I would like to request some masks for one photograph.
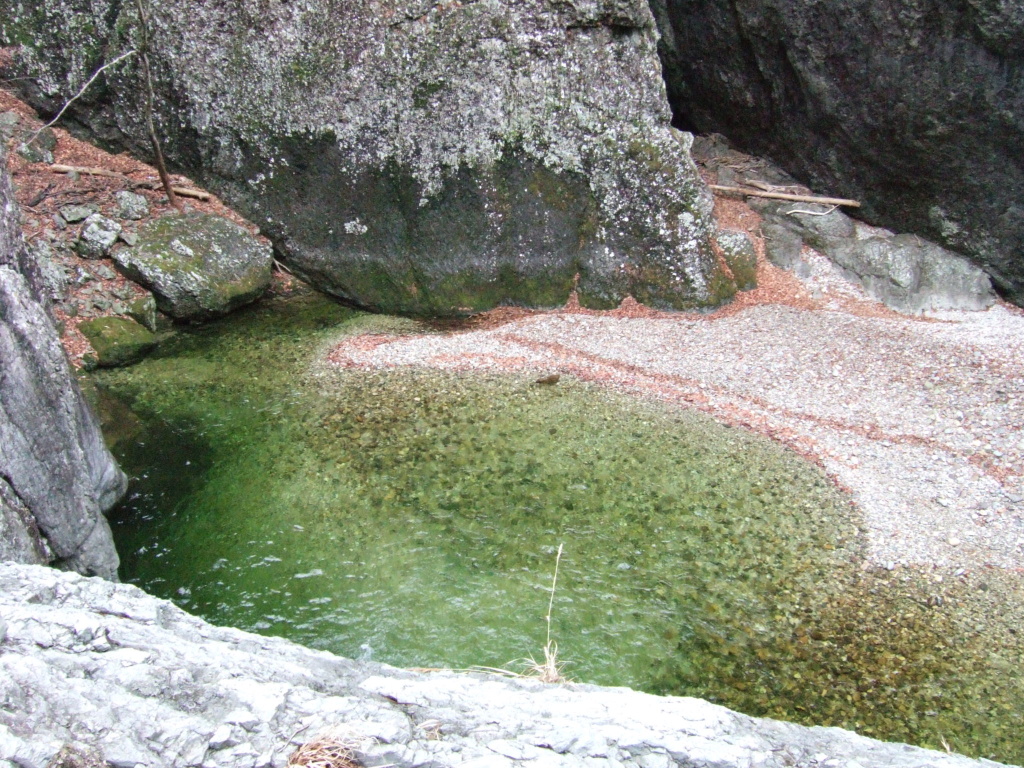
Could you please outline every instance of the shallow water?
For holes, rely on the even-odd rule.
[[[315,296],[267,302],[202,329],[182,333],[155,357],[130,369],[102,372],[95,378],[107,392],[131,406],[141,423],[116,408],[108,426],[121,462],[134,478],[128,499],[113,517],[123,577],[212,621],[290,638],[346,655],[417,667],[499,667],[520,672],[524,656],[541,657],[556,549],[564,544],[550,630],[572,679],[708,698],[752,714],[849,727],[871,735],[999,758],[1022,761],[1020,648],[966,631],[956,619],[957,587],[947,585],[942,607],[933,606],[934,588],[922,579],[863,569],[863,541],[854,512],[820,471],[774,444],[696,415],[641,403],[563,378],[557,386],[538,386],[529,378],[471,377],[428,372],[374,373],[335,370],[313,363],[341,334],[380,330],[425,330],[408,321],[360,315]]]

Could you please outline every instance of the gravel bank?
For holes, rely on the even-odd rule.
[[[882,566],[927,565],[972,571],[988,566],[1019,570],[1024,561],[1024,313],[1000,304],[987,311],[918,318],[901,316],[872,303],[821,266],[806,283],[762,265],[762,288],[715,315],[663,315],[634,306],[606,314],[573,309],[496,318],[473,329],[406,336],[371,335],[346,339],[327,358],[336,365],[372,369],[415,365],[461,371],[519,371],[539,376],[558,373],[709,413],[724,422],[771,436],[821,465],[838,484],[848,489],[865,518],[872,560]]]

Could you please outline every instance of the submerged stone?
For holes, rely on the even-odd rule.
[[[153,292],[159,309],[175,319],[189,321],[203,321],[228,312],[254,300],[264,293],[270,282],[273,258],[270,246],[261,242],[238,225],[221,217],[206,214],[166,215],[139,228],[139,242],[134,248],[121,250],[113,254],[114,261],[127,276]]]
[[[120,317],[100,317],[80,323],[78,328],[89,341],[96,353],[94,364],[100,367],[114,367],[130,365],[139,361],[155,347],[157,342],[155,335],[132,319]]]
[[[373,310],[418,315],[462,315],[504,304],[561,306],[575,287],[584,307],[614,307],[627,295],[657,308],[678,309],[715,305],[736,291],[719,269],[711,247],[711,199],[688,155],[689,137],[671,130],[657,55],[655,23],[644,0],[605,2],[492,0],[442,5],[406,2],[277,4],[252,17],[225,0],[188,6],[157,0],[151,6],[162,30],[151,39],[150,60],[169,76],[155,85],[168,113],[167,153],[260,226],[291,270],[324,291]],[[27,70],[54,83],[77,81],[85,64],[67,54],[82,47],[111,52],[134,46],[135,6],[108,0],[92,7],[95,28],[84,38],[68,0],[47,0],[53,15],[20,17],[11,26],[25,30],[22,62]],[[106,73],[107,88],[98,99],[71,105],[85,126],[112,112],[127,144],[149,152],[137,57]],[[26,81],[26,97],[37,103],[54,99]]]

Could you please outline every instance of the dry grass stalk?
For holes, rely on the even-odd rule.
[[[535,677],[544,683],[558,683],[568,681],[561,673],[565,663],[559,661],[557,657],[558,651],[557,643],[551,640],[551,621],[559,567],[564,545],[560,544],[557,553],[553,579],[550,591],[549,605],[546,617],[547,631],[543,662],[537,662],[531,657],[524,660],[527,668],[527,676]]]
[[[360,764],[356,759],[353,751],[355,744],[350,740],[327,734],[319,736],[302,745],[292,754],[287,764],[289,768],[302,766],[308,768],[360,768]]]

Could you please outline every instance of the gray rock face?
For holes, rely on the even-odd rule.
[[[663,35],[661,47],[670,97],[678,120],[692,130],[721,133],[748,152],[769,157],[804,182],[822,192],[862,200],[864,217],[871,223],[899,231],[916,233],[970,258],[988,272],[999,289],[1018,304],[1024,303],[1024,98],[1024,5],[1017,1],[977,0],[859,0],[831,3],[808,0],[650,0]]]
[[[799,251],[805,243],[823,254],[840,267],[846,275],[860,283],[868,293],[892,308],[910,314],[947,310],[979,310],[991,306],[996,299],[989,277],[979,268],[962,257],[914,235],[898,235],[858,223],[839,211],[822,215],[787,213],[793,206],[760,200],[752,204],[762,212],[767,256],[773,263],[800,273],[804,267]]]
[[[464,314],[504,303],[550,306],[565,303],[579,274],[578,295],[584,306],[613,307],[627,294],[662,309],[714,305],[735,291],[719,270],[710,245],[710,199],[688,156],[688,138],[670,131],[653,20],[643,0],[483,0],[446,4],[409,0],[268,4],[256,9],[226,0],[196,4],[152,0],[150,39],[167,154],[263,228],[287,265],[316,286],[362,306],[389,312],[434,315]],[[62,104],[106,56],[139,46],[135,3],[41,1],[30,10],[17,3],[7,21],[7,37],[32,46],[22,51],[27,99],[46,109]],[[148,152],[137,56],[105,73],[107,88],[75,102],[71,111],[94,135]]]
[[[7,628],[0,638],[0,765],[43,768],[65,743],[73,743],[82,752],[98,751],[114,766],[241,768],[284,766],[296,745],[334,728],[355,744],[362,765],[512,768],[517,765],[577,768],[605,765],[627,768],[670,768],[678,764],[735,768],[817,765],[829,768],[887,767],[980,768],[994,763],[872,740],[836,728],[812,728],[748,717],[697,699],[652,696],[631,691],[583,685],[550,686],[534,681],[452,673],[417,674],[367,662],[354,662],[280,640],[212,626],[134,588],[29,565],[0,565],[0,615]]]
[[[273,258],[271,248],[234,223],[220,217],[203,214],[166,216],[146,224],[138,231],[139,239],[135,247],[113,253],[113,260],[128,277],[153,291],[158,308],[175,319],[190,321],[200,321],[224,314],[261,296],[270,284]]]
[[[124,494],[126,479],[105,447],[97,424],[81,395],[47,310],[45,280],[24,247],[21,237],[18,213],[5,167],[0,159],[0,385],[0,513],[7,555],[29,560],[54,559],[64,567],[115,579],[118,560],[104,513]]]

